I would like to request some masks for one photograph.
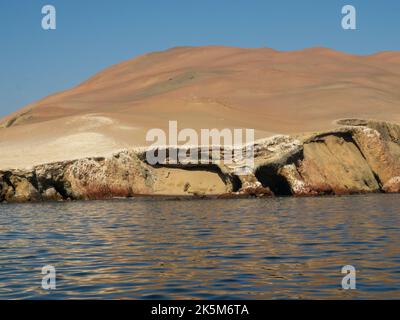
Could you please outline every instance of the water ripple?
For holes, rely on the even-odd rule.
[[[89,202],[4,205],[0,206],[0,299],[52,299],[75,298],[140,299],[255,299],[356,298],[400,298],[400,251],[398,243],[400,236],[400,198],[396,195],[366,195],[347,197],[254,199],[244,200],[209,200],[167,201],[142,199]],[[341,267],[350,264],[357,268],[357,291],[347,292],[341,289]],[[49,292],[41,289],[41,267],[52,264],[57,270],[57,290]]]

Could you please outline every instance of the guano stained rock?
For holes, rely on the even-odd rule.
[[[340,128],[324,132],[294,136],[277,136],[254,142],[255,166],[253,172],[243,176],[236,175],[234,170],[243,165],[238,161],[230,167],[211,161],[195,165],[189,162],[152,166],[146,162],[145,149],[128,150],[120,152],[109,158],[90,158],[39,165],[29,170],[12,170],[0,171],[0,202],[16,202],[107,199],[118,197],[131,197],[143,195],[155,196],[160,195],[205,197],[209,196],[225,198],[245,196],[267,196],[280,195],[309,196],[329,194],[337,195],[375,192],[400,193],[400,125],[370,120],[345,119],[338,121]]]

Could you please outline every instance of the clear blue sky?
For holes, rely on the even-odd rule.
[[[5,115],[33,101],[60,90],[68,89],[108,66],[146,52],[162,50],[175,46],[188,45],[227,45],[245,47],[269,47],[280,50],[290,50],[316,46],[322,46],[357,54],[367,54],[384,50],[400,50],[400,0],[394,0],[254,0],[108,0],[0,0],[0,116]],[[53,4],[57,10],[57,31],[43,31],[41,27],[41,7],[47,4]],[[357,10],[357,31],[344,31],[341,27],[341,7],[346,4],[353,4]]]

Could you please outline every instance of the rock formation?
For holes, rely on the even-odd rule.
[[[142,195],[160,195],[205,197],[210,196],[223,197],[289,195],[298,196],[308,196],[332,194],[336,195],[377,192],[395,193],[400,192],[400,126],[386,122],[346,119],[338,121],[340,128],[324,132],[294,136],[277,136],[257,141],[254,146],[255,168],[246,175],[236,175],[235,170],[241,165],[240,160],[230,167],[212,161],[196,164],[188,162],[153,166],[147,163],[144,149],[122,151],[109,158],[90,158],[39,165],[30,170],[14,170],[0,171],[0,202],[14,202],[105,199],[120,197],[132,197]]]

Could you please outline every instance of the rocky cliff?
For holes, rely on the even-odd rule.
[[[242,165],[238,160],[233,166],[227,166],[211,161],[199,164],[183,163],[153,166],[146,162],[145,150],[129,150],[120,152],[109,158],[91,158],[40,165],[30,170],[14,170],[0,171],[0,202],[16,202],[107,199],[117,197],[132,197],[140,195],[152,195],[195,196],[200,197],[211,196],[220,197],[289,195],[298,196],[323,195],[332,194],[336,195],[375,192],[400,193],[400,126],[392,123],[351,119],[337,121],[341,128],[324,132],[294,136],[276,136],[256,142],[254,146],[255,165],[253,170],[246,175],[236,175],[235,170]],[[218,148],[218,152],[224,151]]]

